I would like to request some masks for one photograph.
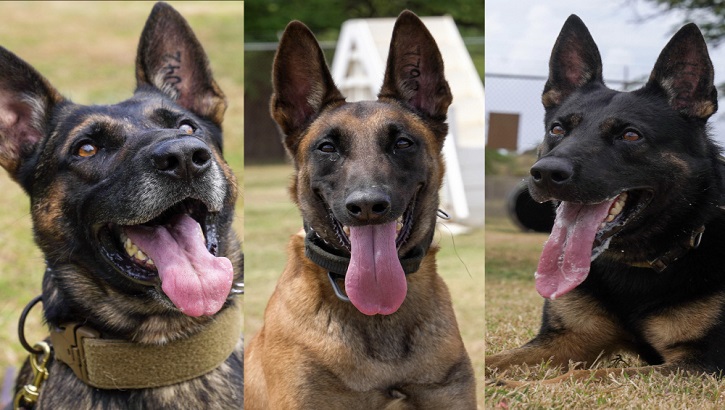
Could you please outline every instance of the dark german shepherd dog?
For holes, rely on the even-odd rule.
[[[591,364],[599,357],[625,351],[637,354],[650,366],[619,369],[575,370],[555,379],[602,377],[608,374],[635,374],[654,370],[665,373],[681,370],[697,373],[719,373],[725,370],[725,268],[722,255],[725,248],[725,213],[720,207],[724,190],[718,147],[707,135],[707,120],[717,110],[717,94],[713,82],[713,69],[703,37],[694,23],[683,26],[663,49],[645,86],[633,92],[618,92],[604,86],[600,54],[584,23],[573,14],[565,23],[552,51],[549,77],[542,95],[547,133],[539,152],[539,159],[531,169],[530,192],[537,201],[559,201],[555,225],[543,250],[536,274],[536,289],[546,300],[539,334],[525,346],[485,358],[487,367],[501,371],[518,364],[537,364],[549,360],[556,365],[567,365],[570,361]]]
[[[436,271],[434,235],[439,190],[444,170],[441,148],[447,132],[446,115],[452,97],[443,73],[443,62],[434,39],[417,16],[407,10],[398,17],[392,37],[384,83],[376,101],[348,103],[334,85],[322,53],[312,33],[301,22],[291,22],[282,36],[274,63],[271,112],[285,136],[283,141],[294,163],[295,173],[289,192],[301,211],[306,233],[291,237],[287,265],[267,306],[262,331],[250,342],[245,357],[246,409],[475,409],[474,373],[460,336],[448,290]]]
[[[141,36],[136,65],[137,88],[132,98],[113,105],[83,106],[64,98],[33,68],[6,49],[0,47],[0,163],[30,196],[35,238],[48,262],[42,286],[44,316],[50,329],[51,353],[40,355],[47,360],[48,379],[42,384],[35,408],[53,409],[204,408],[241,408],[243,404],[243,377],[240,300],[238,285],[242,278],[242,256],[239,242],[231,229],[237,189],[234,176],[222,157],[221,123],[227,102],[213,78],[204,51],[184,18],[164,2],[155,4]],[[34,381],[31,366],[26,363],[17,380],[18,391]],[[30,408],[34,403],[22,396],[19,405]]]

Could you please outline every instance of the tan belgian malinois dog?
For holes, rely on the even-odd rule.
[[[322,53],[312,33],[300,22],[289,23],[279,45],[273,69],[274,94],[271,101],[271,112],[285,136],[284,143],[295,165],[295,175],[289,192],[301,210],[305,232],[290,238],[288,264],[267,306],[263,329],[250,343],[246,356],[246,409],[475,409],[475,383],[471,363],[461,340],[448,289],[436,271],[434,235],[439,188],[445,171],[441,151],[447,131],[446,116],[452,97],[443,73],[443,62],[434,39],[416,15],[406,10],[397,19],[392,37],[384,83],[376,101],[348,103],[334,85]]]

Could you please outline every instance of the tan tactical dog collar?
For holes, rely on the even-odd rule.
[[[188,338],[161,345],[147,345],[121,340],[105,339],[101,338],[99,332],[89,327],[76,323],[70,323],[51,331],[50,337],[56,359],[68,365],[83,382],[94,387],[104,389],[134,389],[153,388],[175,384],[201,376],[221,365],[232,353],[241,336],[242,326],[241,306],[234,305],[217,314],[216,319],[200,332]]]

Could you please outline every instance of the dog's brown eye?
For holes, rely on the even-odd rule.
[[[554,125],[549,131],[552,136],[561,136],[565,135],[566,132],[564,128],[560,125]]]
[[[641,139],[641,135],[639,133],[629,130],[631,131],[627,131],[622,135],[622,139],[626,141],[637,141]]]
[[[322,143],[318,148],[318,150],[319,150],[326,153],[332,153],[336,152],[336,149],[334,145],[328,142],[324,142],[326,143]]]
[[[180,131],[188,135],[190,135],[194,133],[194,129],[190,124],[186,123],[182,123],[178,128]]]
[[[94,145],[90,143],[86,143],[82,145],[81,145],[78,150],[78,155],[81,157],[89,157],[93,156],[97,153],[98,149],[97,146]]]
[[[414,144],[413,143],[410,139],[406,138],[399,138],[395,143],[395,148],[398,149],[405,149],[410,147]]]

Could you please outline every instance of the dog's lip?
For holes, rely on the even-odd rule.
[[[216,255],[218,247],[218,238],[216,230],[216,221],[217,213],[209,211],[205,204],[201,201],[188,198],[166,209],[144,222],[131,224],[122,224],[114,222],[108,222],[97,227],[96,234],[102,256],[118,271],[136,283],[148,286],[156,286],[160,284],[160,279],[154,263],[149,257],[145,263],[137,257],[131,257],[129,247],[135,250],[140,250],[133,244],[129,244],[124,231],[125,227],[136,225],[162,225],[170,220],[175,215],[183,213],[187,214],[199,223],[206,241],[207,249],[212,255]]]
[[[595,236],[594,245],[595,250],[600,247],[606,247],[608,241],[619,233],[637,217],[652,201],[655,192],[650,188],[635,188],[631,189],[623,190],[608,200],[613,201],[613,203],[606,218],[601,223],[598,231]]]

